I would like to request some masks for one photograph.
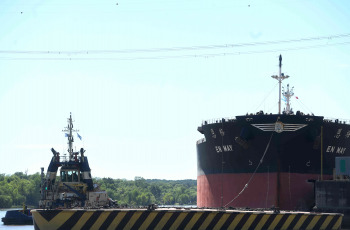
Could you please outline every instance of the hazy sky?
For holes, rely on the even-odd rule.
[[[195,179],[197,174],[196,151],[196,141],[204,137],[196,130],[203,120],[241,115],[262,110],[273,113],[277,112],[278,92],[277,81],[270,76],[278,73],[278,55],[283,55],[283,72],[291,77],[283,82],[294,87],[294,93],[299,99],[292,99],[292,107],[296,110],[332,118],[350,119],[349,93],[350,47],[350,1],[298,0],[271,0],[267,1],[231,0],[102,0],[96,1],[0,0],[0,118],[2,130],[0,136],[0,173],[12,174],[17,171],[32,173],[39,172],[41,167],[47,168],[52,155],[49,148],[53,147],[62,154],[66,152],[67,146],[63,131],[71,111],[77,128],[83,140],[75,139],[76,150],[85,147],[93,176],[132,179],[136,176],[165,179]]]

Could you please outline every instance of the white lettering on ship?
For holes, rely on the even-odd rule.
[[[338,139],[341,135],[342,129],[338,129],[337,133],[334,137]]]
[[[213,129],[211,129],[211,133],[213,138],[216,138],[216,135]]]
[[[232,152],[233,150],[232,145],[225,145],[221,146],[215,146],[215,149],[217,153],[224,152],[222,151],[227,152]]]
[[[332,153],[343,154],[345,153],[346,149],[347,148],[342,147],[332,146],[328,146],[326,152]]]
[[[216,152],[218,153],[222,152],[221,146],[215,146]]]
[[[346,135],[346,138],[349,138],[350,136],[350,131],[348,131]]]
[[[339,147],[338,146],[337,151],[336,153],[340,154],[344,154],[346,149],[346,148]]]
[[[221,127],[219,130],[221,136],[224,136],[225,134],[225,133]]]

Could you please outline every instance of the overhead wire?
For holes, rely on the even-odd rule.
[[[312,110],[307,107],[303,102],[302,104],[302,102],[299,98],[296,100],[303,109],[308,111],[312,114],[313,114]]]
[[[105,54],[112,53],[110,54],[119,53],[137,53],[160,52],[187,51],[197,50],[220,49],[235,48],[251,46],[274,45],[288,43],[304,42],[315,41],[329,40],[341,38],[350,38],[350,33],[346,34],[341,34],[326,36],[317,37],[313,37],[294,39],[282,40],[270,41],[247,43],[228,44],[214,45],[193,46],[175,47],[161,48],[139,49],[128,49],[112,50],[114,49],[108,50],[82,50],[60,51],[49,51],[27,50],[0,50],[0,53],[5,54],[49,54],[47,55],[58,54]],[[322,44],[323,46],[328,44]]]
[[[261,102],[255,109],[255,110],[252,111],[255,112],[256,112],[266,100],[271,94],[274,90],[278,84],[278,81],[273,87],[266,95]],[[253,110],[248,110],[251,111]]]
[[[46,54],[57,55],[84,55],[109,54],[119,54],[126,53],[124,54],[141,53],[148,53],[152,52],[156,53],[178,51],[185,51],[190,50],[198,51],[204,49],[213,49],[255,46],[259,46],[295,42],[299,42],[315,40],[322,40],[331,38],[350,37],[350,34],[342,34],[336,35],[322,37],[305,38],[299,39],[252,43],[231,44],[221,45],[196,46],[186,47],[157,48],[151,49],[137,49],[115,50],[93,50],[51,51],[29,51],[19,50],[15,51],[5,50],[0,50],[0,54],[8,55],[17,54],[29,54],[42,55]],[[0,60],[53,60],[96,60],[115,60],[119,61],[128,60],[138,60],[167,59],[190,58],[207,58],[228,56],[237,55],[241,55],[258,54],[263,53],[301,50],[305,49],[322,48],[340,45],[349,45],[350,41],[346,41],[342,42],[322,44],[303,46],[283,48],[278,48],[261,50],[239,51],[219,53],[211,53],[189,54],[170,55],[150,56],[137,56],[123,57],[119,56],[115,57],[74,57],[70,56],[66,57],[23,57],[0,56]]]

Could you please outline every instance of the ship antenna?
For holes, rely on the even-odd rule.
[[[281,74],[282,62],[282,57],[280,54],[279,59],[279,76],[275,75],[271,76],[273,78],[277,80],[278,80],[279,84],[279,112],[277,113],[281,114],[281,84],[284,79],[289,78],[289,76],[287,75],[285,76],[282,72]]]
[[[68,120],[68,126],[63,130],[61,131],[65,132],[65,135],[68,139],[68,144],[69,160],[72,160],[74,158],[73,155],[73,146],[74,138],[72,134],[73,132],[77,132],[80,130],[74,130],[73,127],[73,122],[71,113],[70,112],[70,117],[66,120]]]
[[[289,84],[287,84],[287,89],[285,92],[283,88],[283,93],[282,93],[286,100],[286,106],[285,110],[286,114],[290,114],[291,112],[290,102],[290,98],[294,95],[293,89],[295,88],[293,86],[290,90],[289,88]]]

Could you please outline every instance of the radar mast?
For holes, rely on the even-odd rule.
[[[287,113],[285,114],[290,114],[292,111],[290,105],[290,99],[294,94],[293,90],[294,88],[293,86],[290,90],[289,88],[289,84],[287,84],[287,90],[285,91],[283,87],[283,93],[282,93],[286,100],[286,107],[284,111]]]
[[[65,132],[65,135],[68,139],[68,150],[67,150],[69,153],[69,161],[73,160],[74,156],[73,150],[73,146],[74,138],[72,134],[74,133],[72,132],[79,132],[79,130],[74,130],[73,127],[73,122],[71,113],[70,112],[70,116],[67,120],[68,122],[67,128],[66,126],[64,130],[61,131]]]
[[[279,86],[279,103],[278,101],[279,107],[279,112],[277,113],[281,114],[281,84],[283,80],[289,78],[289,76],[288,75],[284,75],[284,73],[281,73],[282,61],[282,57],[280,54],[279,59],[279,73],[278,77],[277,75],[270,76],[273,78],[277,80],[278,80]]]

